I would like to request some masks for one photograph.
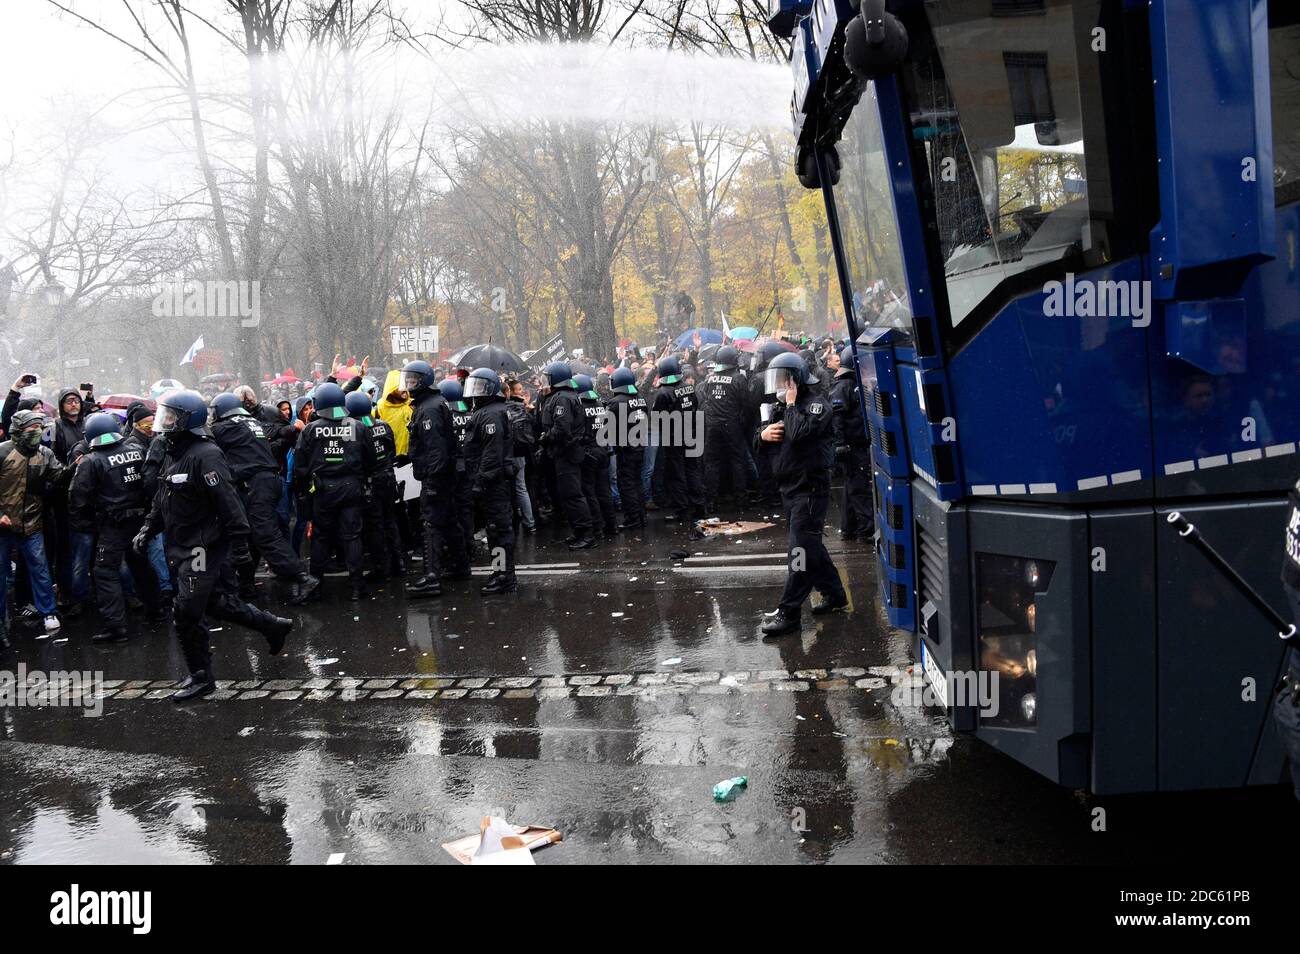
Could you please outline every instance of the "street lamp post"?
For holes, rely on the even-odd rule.
[[[62,379],[66,371],[63,357],[61,328],[62,324],[61,317],[62,307],[65,300],[65,287],[55,279],[51,278],[44,287],[43,291],[46,302],[50,308],[54,326],[52,332],[54,336],[56,348],[56,375],[58,386],[63,387],[67,383]]]

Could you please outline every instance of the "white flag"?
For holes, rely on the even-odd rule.
[[[720,312],[722,320],[722,327],[724,338],[724,344],[730,337],[730,329],[724,312]]]
[[[203,336],[199,336],[186,353],[179,363],[182,365],[192,363],[197,353],[204,348]]]

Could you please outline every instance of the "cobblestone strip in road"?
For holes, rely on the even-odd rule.
[[[434,700],[500,700],[670,696],[690,694],[711,695],[821,691],[872,691],[895,685],[919,686],[921,677],[892,666],[786,670],[616,673],[557,676],[440,677],[432,676],[366,678],[358,677],[258,680],[217,680],[217,691],[208,698],[218,701],[271,699],[287,701]],[[178,680],[104,680],[95,692],[104,700],[160,700],[169,698],[179,686]]]

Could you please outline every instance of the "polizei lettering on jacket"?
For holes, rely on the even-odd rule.
[[[140,463],[143,459],[143,454],[139,449],[131,448],[118,453],[108,455],[108,461],[109,465],[115,467],[133,463]]]

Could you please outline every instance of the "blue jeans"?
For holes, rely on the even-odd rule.
[[[645,449],[641,478],[642,478],[644,499],[648,501],[652,499],[652,481],[658,448],[652,441]]]
[[[0,624],[6,617],[6,604],[11,561],[14,549],[20,552],[27,568],[34,603],[41,616],[52,615],[55,611],[55,597],[46,557],[43,532],[24,536],[5,530],[0,530]]]
[[[165,553],[165,535],[160,533],[153,537],[148,544],[147,555],[150,563],[158,579],[161,590],[165,592],[173,589],[168,565]]]
[[[514,493],[515,501],[520,513],[522,524],[530,529],[536,525],[526,482],[526,457],[514,457],[517,470],[514,480]]]

